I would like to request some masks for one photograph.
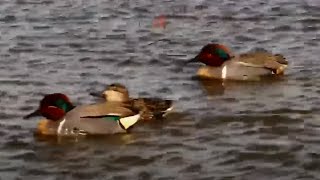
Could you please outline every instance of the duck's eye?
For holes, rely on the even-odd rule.
[[[211,53],[207,53],[207,58],[211,58],[212,56],[212,54]]]

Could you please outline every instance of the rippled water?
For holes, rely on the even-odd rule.
[[[64,179],[217,179],[257,179],[306,180],[319,178],[320,148],[319,88],[320,84],[319,77],[320,3],[316,0],[249,0],[245,1],[223,0],[148,1],[86,0],[1,0],[0,5],[0,131],[0,179],[39,179],[43,180]],[[169,115],[164,121],[140,125],[129,134],[99,138],[73,139],[43,139],[32,137],[38,118],[26,121],[20,118],[35,108],[43,93],[62,92],[68,94],[75,103],[93,103],[95,98],[88,96],[89,92],[102,90],[106,84],[114,82],[124,83],[129,89],[132,96],[155,96],[175,100],[175,112]],[[183,62],[195,55],[201,47],[209,42],[219,42],[225,44],[238,53],[261,48],[284,54],[291,63],[285,78],[257,83],[214,82],[202,81],[194,78],[198,65],[183,66]],[[163,14],[168,22],[166,28],[152,27],[154,18]]]

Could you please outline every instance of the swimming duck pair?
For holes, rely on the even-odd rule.
[[[39,108],[34,112],[24,117],[26,119],[35,116],[42,116],[46,118],[42,120],[38,123],[37,132],[38,134],[47,135],[72,136],[92,134],[106,134],[125,133],[135,124],[140,120],[151,120],[154,116],[161,117],[163,116],[172,109],[172,101],[168,100],[163,100],[155,98],[138,98],[134,99],[129,97],[129,93],[125,86],[118,84],[110,84],[102,94],[106,101],[100,103],[85,105],[75,106],[65,94],[57,93],[47,95],[40,101]]]

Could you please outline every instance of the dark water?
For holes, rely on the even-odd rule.
[[[320,3],[316,0],[249,0],[245,1],[231,0],[215,0],[154,1],[142,0],[137,1],[97,0],[0,0],[0,176],[2,180],[15,179],[49,180],[62,179],[162,179],[216,179],[303,180],[320,179],[320,149],[319,78]],[[26,121],[20,118],[35,108],[43,93],[62,92],[68,94],[75,103],[90,103],[96,101],[88,92],[102,90],[106,84],[114,82],[124,83],[129,89],[132,96],[162,97],[175,100],[175,112],[169,115],[164,121],[140,125],[132,133],[101,138],[92,138],[71,140],[61,139],[44,140],[32,137],[38,118]],[[200,81],[194,78],[198,65],[183,66],[185,60],[194,56],[202,46],[211,41],[223,43],[238,53],[260,48],[283,54],[291,63],[285,78],[257,83],[223,83]],[[153,18],[160,15],[165,15],[168,23],[165,29],[152,27]]]

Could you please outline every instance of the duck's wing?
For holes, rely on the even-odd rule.
[[[68,129],[72,128],[73,133],[78,134],[86,134],[84,135],[91,134],[108,134],[123,133],[127,131],[123,128],[122,128],[120,123],[119,122],[120,117],[114,116],[100,116],[98,117],[82,117],[77,121],[68,121],[66,122],[65,127],[69,127]]]
[[[120,116],[106,115],[108,116],[98,117],[87,117],[81,118],[78,125],[77,126],[81,134],[81,130],[82,131],[89,134],[108,134],[123,133],[127,132],[127,130],[137,123],[140,118],[140,114],[135,115],[121,118]]]
[[[140,117],[140,115],[128,108],[126,104],[118,103],[109,103],[105,102],[105,103],[86,105],[79,106],[67,113],[65,119],[61,121],[57,130],[59,135],[72,134],[108,134],[121,133],[126,132],[126,130],[137,122]]]
[[[286,68],[288,64],[288,62],[283,55],[279,54],[274,54],[266,52],[253,52],[255,53],[250,53],[240,54],[235,60],[239,63],[245,66],[252,67],[262,68],[266,68],[271,70],[276,74],[282,74]]]

